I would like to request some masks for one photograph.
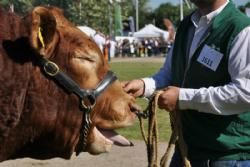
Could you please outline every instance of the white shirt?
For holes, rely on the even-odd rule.
[[[180,88],[179,101],[179,109],[191,109],[196,110],[200,112],[208,113],[220,115],[227,115],[238,114],[250,110],[250,26],[244,29],[237,35],[232,44],[229,56],[228,66],[228,70],[232,80],[231,82],[223,86],[194,89]],[[143,78],[145,85],[145,91],[144,96],[149,97],[156,89],[160,89],[169,86],[172,78],[171,75],[171,64],[172,54],[173,50],[171,49],[168,55],[162,68],[155,75],[150,78]],[[192,55],[193,51],[197,46],[204,35],[207,31],[212,19],[222,11],[228,2],[211,13],[196,20],[197,14],[196,12],[192,17],[192,21],[195,28],[195,32],[194,37],[190,49],[189,59]]]
[[[225,4],[220,7],[216,10],[204,16],[201,16],[199,12],[197,11],[191,16],[191,20],[195,28],[194,36],[191,44],[189,56],[189,62],[194,52],[198,46],[201,41],[202,37],[204,37],[207,32],[209,31],[208,29],[210,26],[214,17],[220,13],[225,7],[228,3],[227,1]]]

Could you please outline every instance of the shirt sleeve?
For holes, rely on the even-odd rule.
[[[166,57],[164,64],[158,72],[151,77],[141,79],[144,81],[145,85],[144,97],[149,97],[153,94],[155,90],[164,88],[168,86],[169,86],[170,83],[172,78],[171,69],[172,54],[173,52],[173,46],[172,46]]]
[[[179,109],[192,109],[196,110],[200,112],[208,113],[220,115],[229,115],[238,114],[244,112],[249,111],[250,107],[250,26],[241,31],[236,37],[233,42],[230,52],[228,66],[228,70],[231,77],[231,82],[223,86],[195,89],[187,89],[181,88],[179,96]]]

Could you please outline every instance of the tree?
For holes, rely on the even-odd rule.
[[[238,7],[241,12],[245,13],[246,8],[250,8],[250,2],[249,2],[244,6],[240,6]]]
[[[246,8],[250,8],[250,2],[248,2],[245,6]]]
[[[147,5],[147,3],[150,1],[148,0],[138,0],[139,4],[138,7],[139,5],[138,13],[139,11],[139,28],[144,26],[146,21],[148,21],[148,17],[150,14],[150,9]],[[125,1],[125,0],[122,3],[122,11],[123,19],[128,19],[129,16],[132,16],[134,19],[135,21],[136,17],[136,12],[135,0],[129,0]]]
[[[33,6],[55,6],[64,10],[64,13],[66,17],[69,17],[70,15],[68,11],[69,8],[72,3],[72,0],[33,0]]]
[[[154,19],[155,17],[155,22],[156,26],[161,27],[159,28],[165,29],[165,27],[163,23],[163,19],[166,18],[167,18],[172,21],[175,26],[179,26],[178,25],[180,21],[180,9],[179,5],[175,6],[170,3],[163,3],[165,4],[161,4],[158,8],[155,9],[154,14],[155,12]],[[185,4],[184,9],[184,16],[188,14],[189,14],[192,9],[189,9]]]
[[[70,18],[70,20],[76,24],[77,25],[87,25],[95,29],[97,29],[106,33],[108,32],[109,24],[109,14],[107,9],[109,4],[108,1],[90,0],[80,0],[73,2],[70,6],[68,11]]]
[[[33,0],[33,6],[45,5],[48,6],[55,6],[60,8],[64,10],[64,15],[77,26],[80,25],[87,25],[91,27],[96,29],[100,29],[102,31],[107,32],[108,28],[108,10],[107,12],[108,5],[108,1],[92,0]]]
[[[113,0],[113,4],[110,4],[108,0],[103,1],[97,0],[1,0],[0,5],[1,5],[8,9],[12,5],[14,6],[15,12],[20,13],[24,13],[29,10],[33,7],[42,5],[49,6],[56,6],[63,9],[66,17],[76,25],[86,25],[91,27],[97,30],[99,30],[107,34],[109,33],[110,29],[114,29],[114,21],[112,22],[112,26],[110,20],[114,20],[114,3],[118,3]],[[130,15],[135,19],[135,7],[133,4],[133,0],[122,0],[120,4],[121,4],[122,8],[122,19],[128,19]],[[144,26],[148,16],[149,10],[146,5],[149,0],[138,0],[140,8],[139,7],[140,24],[139,22],[140,27]]]
[[[33,4],[32,6],[33,0],[1,0],[0,2],[0,6],[1,5],[6,8],[8,9],[13,8],[13,9],[16,13],[23,14],[32,8]]]

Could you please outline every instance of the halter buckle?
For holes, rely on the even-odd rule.
[[[53,76],[57,75],[60,69],[59,68],[55,63],[51,61],[47,61],[43,67],[44,68],[44,72],[48,75],[53,77]]]

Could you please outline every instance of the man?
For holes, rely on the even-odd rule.
[[[163,66],[158,73],[150,78],[139,79],[124,83],[124,90],[137,97],[142,96],[149,97],[157,89],[165,88],[163,93],[159,98],[158,104],[160,108],[166,109],[170,112],[181,112],[182,117],[183,131],[184,139],[188,147],[188,157],[191,162],[192,166],[203,167],[218,167],[239,166],[243,167],[250,166],[250,78],[250,19],[240,12],[233,3],[227,0],[190,0],[199,8],[184,19],[178,28],[174,44]],[[173,161],[172,166],[182,166]]]

